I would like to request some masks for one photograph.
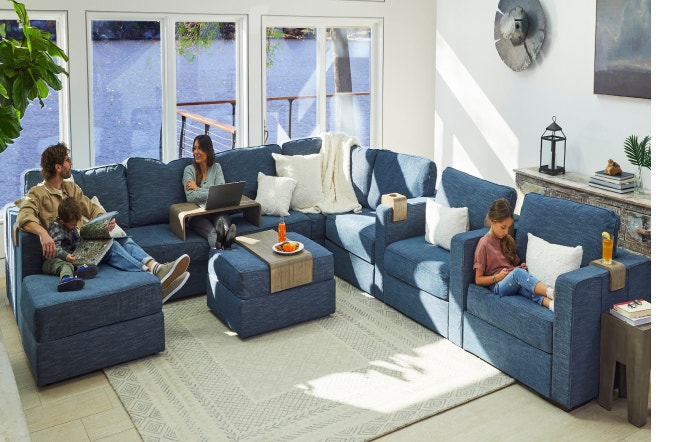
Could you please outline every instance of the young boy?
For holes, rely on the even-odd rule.
[[[44,273],[61,276],[57,288],[59,292],[83,289],[85,282],[82,280],[92,278],[98,274],[98,267],[91,265],[82,265],[76,269],[74,265],[75,261],[74,251],[81,240],[77,225],[81,217],[81,208],[78,202],[72,197],[67,197],[58,205],[58,217],[50,223],[48,231],[55,243],[56,249],[56,257],[44,261],[42,269]]]

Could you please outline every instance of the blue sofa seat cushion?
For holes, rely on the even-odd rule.
[[[425,241],[424,236],[417,236],[392,243],[385,249],[385,270],[389,275],[430,294],[444,300],[448,300],[450,272],[450,253],[442,248]]]
[[[468,207],[469,231],[484,228],[484,220],[493,201],[499,198],[506,198],[513,209],[516,203],[517,195],[514,188],[497,184],[468,174],[448,166],[442,173],[442,178],[435,199],[438,203],[450,207]]]
[[[150,158],[133,158],[126,159],[125,164],[127,171],[127,178],[130,206],[130,227],[169,223],[169,207],[173,204],[186,202],[186,197],[182,183],[183,172],[185,167],[193,162],[191,158],[184,158],[165,164],[158,160]]]
[[[467,306],[468,313],[473,315],[538,349],[552,355],[553,329],[554,314],[548,309],[539,305],[520,295],[500,297],[486,288],[471,284],[468,291]]]
[[[559,198],[551,197],[534,193],[530,193],[525,196],[522,206],[515,239],[519,256],[525,260],[529,232],[550,243],[571,247],[583,246],[583,253],[581,267],[588,265],[590,261],[601,258],[601,232],[607,230],[615,239],[614,247],[616,247],[620,223],[620,217],[612,210]]]
[[[234,244],[231,250],[222,251],[218,250],[211,251],[208,269],[209,283],[214,285],[214,281],[219,281],[235,295],[243,300],[276,295],[271,293],[271,281],[269,265],[264,261],[239,244]],[[312,284],[334,278],[333,254],[315,242],[296,233],[291,233],[288,238],[304,243],[306,249],[313,255],[312,278]]]
[[[380,150],[375,158],[367,201],[370,208],[375,210],[381,202],[382,195],[390,193],[398,193],[410,198],[434,195],[437,177],[436,166],[434,162],[426,158],[384,150]]]
[[[162,305],[160,281],[154,276],[146,272],[123,272],[107,265],[101,265],[99,274],[95,278],[87,280],[84,289],[68,292],[57,292],[58,276],[38,274],[28,276],[22,280],[22,296],[19,307],[26,325],[38,342],[52,341],[101,327],[161,312]]]
[[[345,250],[372,264],[375,264],[375,234],[376,212],[369,209],[362,209],[361,213],[353,213],[329,214],[326,219],[326,239],[331,241]]]
[[[183,241],[174,234],[170,229],[169,224],[155,224],[128,229],[126,233],[153,258],[162,263],[174,260],[184,253],[188,254],[191,259],[192,263],[203,261],[207,261],[208,257],[209,246],[205,239],[188,228],[187,233],[186,241]]]
[[[259,171],[268,176],[276,176],[276,171],[275,162],[271,154],[274,153],[281,153],[281,149],[277,144],[266,145],[253,147],[233,149],[222,152],[216,154],[216,162],[221,165],[226,182],[245,181],[244,194],[251,199],[255,199],[257,195],[257,191],[258,181],[257,177]]]

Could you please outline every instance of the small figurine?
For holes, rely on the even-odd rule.
[[[620,175],[622,174],[622,170],[618,163],[609,158],[607,167],[604,170],[604,174],[611,175]]]

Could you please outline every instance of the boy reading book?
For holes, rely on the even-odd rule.
[[[81,240],[77,227],[78,222],[81,218],[81,207],[73,197],[67,197],[58,205],[58,217],[50,223],[48,231],[55,243],[56,251],[56,257],[44,261],[42,268],[44,273],[60,276],[60,281],[57,286],[58,292],[79,290],[84,287],[84,280],[97,276],[98,270],[97,266],[84,264],[75,269],[76,257],[75,251]]]

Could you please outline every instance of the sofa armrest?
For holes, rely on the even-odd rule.
[[[449,340],[462,347],[463,331],[463,314],[467,307],[467,300],[468,288],[470,284],[474,284],[474,272],[473,268],[474,260],[474,255],[478,242],[488,231],[489,229],[483,228],[454,235],[451,240],[450,253],[449,298]]]
[[[393,207],[383,204],[378,205],[376,211],[374,257],[375,257],[374,278],[374,295],[379,299],[383,299],[383,285],[384,259],[385,251],[388,245],[400,240],[420,235],[424,236],[425,230],[425,209],[426,197],[418,197],[407,199],[407,215],[406,219],[398,221],[392,221],[394,211]]]
[[[386,247],[390,244],[401,240],[426,234],[425,233],[425,217],[426,197],[418,197],[407,199],[407,218],[396,222],[392,220],[394,211],[392,207],[381,203],[376,210],[377,220],[376,229],[381,229],[381,233],[376,232],[376,236],[382,236],[384,239],[384,246]]]
[[[596,397],[598,393],[600,342],[600,316],[602,312],[602,298],[608,290],[608,270],[593,266],[587,266],[561,275],[557,278],[555,288],[555,317],[553,327],[553,349],[551,398],[571,409]]]

